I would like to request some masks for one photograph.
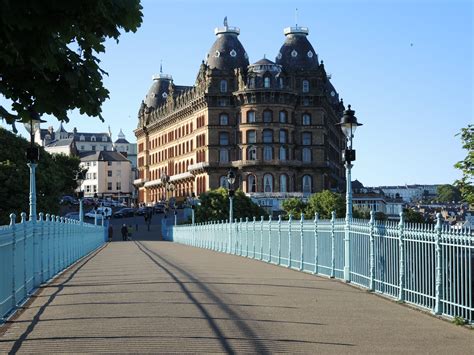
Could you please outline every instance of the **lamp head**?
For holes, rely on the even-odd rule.
[[[343,132],[347,139],[353,138],[355,132],[358,126],[361,126],[362,124],[357,122],[357,118],[355,116],[355,111],[351,109],[351,105],[348,105],[348,109],[344,111],[343,116],[340,122],[335,125],[340,126]]]
[[[227,175],[227,181],[229,185],[229,187],[232,187],[234,185],[235,181],[235,173],[231,170],[230,169]]]

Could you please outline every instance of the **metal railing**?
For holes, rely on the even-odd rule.
[[[319,220],[316,214],[314,220],[293,220],[290,215],[289,221],[276,221],[260,219],[242,220],[230,224],[225,221],[191,225],[174,226],[170,236],[173,241],[184,244],[247,257],[306,272],[342,279],[346,260],[349,260],[350,282],[380,294],[430,310],[435,314],[451,317],[461,317],[472,324],[474,320],[474,236],[470,229],[452,231],[448,226],[442,226],[440,215],[435,225],[405,223],[402,215],[400,222],[384,221],[376,221],[373,214],[371,220],[352,219],[349,225],[350,235],[349,241],[350,258],[345,258],[345,219],[336,219],[334,212],[331,220]]]
[[[10,214],[10,226],[0,226],[0,310],[1,324],[5,321],[10,314],[32,294],[35,289],[87,254],[96,249],[104,243],[105,228],[103,227],[57,216],[40,213],[38,220],[27,220],[26,213],[21,213],[21,223],[17,223],[15,214]]]

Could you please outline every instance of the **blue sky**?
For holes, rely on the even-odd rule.
[[[138,107],[152,83],[151,76],[159,72],[160,60],[163,60],[163,72],[173,75],[176,85],[193,85],[201,61],[215,40],[214,28],[222,25],[223,18],[227,15],[229,25],[240,27],[240,39],[253,63],[265,55],[273,61],[284,40],[283,27],[295,25],[295,8],[298,7],[298,25],[310,27],[309,39],[320,59],[324,60],[326,71],[332,74],[332,82],[346,104],[351,104],[360,122],[364,124],[357,132],[354,143],[358,153],[352,175],[367,186],[412,183],[452,183],[460,174],[452,165],[465,157],[459,138],[454,136],[462,127],[474,122],[473,91],[473,2],[469,0],[359,1],[340,0],[296,1],[144,1],[144,23],[136,34],[124,34],[118,43],[108,41],[106,54],[102,56],[102,66],[110,75],[104,79],[111,98],[103,106],[104,124],[96,118],[82,117],[76,111],[70,114],[71,121],[64,126],[69,130],[76,126],[79,131],[106,131],[109,124],[115,137],[121,127],[129,140],[134,140],[133,131],[136,127]],[[55,118],[50,118],[47,125],[59,126]]]

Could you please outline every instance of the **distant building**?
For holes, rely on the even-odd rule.
[[[130,197],[132,193],[132,183],[133,179],[131,166],[131,162],[120,153],[115,151],[97,151],[95,152],[86,152],[80,153],[81,166],[88,169],[85,180],[83,182],[81,188],[84,192],[84,197],[92,197],[96,194],[100,197],[108,197],[121,198]]]
[[[387,186],[370,187],[373,191],[381,191],[387,196],[394,198],[400,197],[406,202],[412,202],[419,201],[423,199],[432,199],[436,198],[437,194],[437,189],[440,184],[434,185],[420,185],[417,184],[413,185]]]

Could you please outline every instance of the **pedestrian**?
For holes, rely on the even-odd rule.
[[[111,224],[109,224],[108,231],[108,241],[111,242],[113,237],[113,228]]]
[[[127,240],[128,230],[127,226],[125,225],[127,224],[123,224],[121,228],[122,240],[125,241]]]
[[[128,240],[131,240],[133,230],[132,225],[129,225],[128,228]]]

